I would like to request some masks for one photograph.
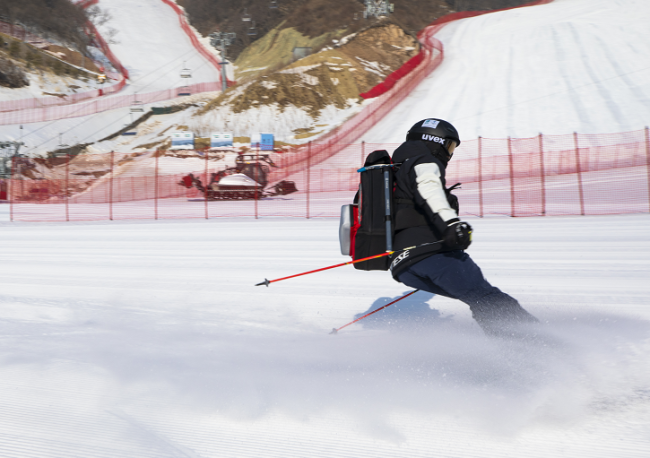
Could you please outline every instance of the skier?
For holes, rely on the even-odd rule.
[[[406,141],[393,153],[393,163],[400,165],[395,174],[395,233],[393,249],[397,251],[408,247],[417,246],[392,257],[390,269],[394,279],[410,287],[460,300],[468,305],[474,318],[487,335],[501,335],[513,333],[514,327],[524,323],[534,323],[539,321],[521,307],[517,300],[488,283],[480,269],[465,251],[471,243],[472,227],[459,219],[458,199],[451,192],[455,186],[446,189],[445,169],[460,141],[458,133],[454,126],[442,119],[430,118],[418,122],[407,132]]]

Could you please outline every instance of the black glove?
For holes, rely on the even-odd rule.
[[[443,240],[447,246],[453,249],[464,250],[468,248],[471,243],[471,239],[472,229],[470,225],[455,218],[447,222],[447,227],[443,235]]]

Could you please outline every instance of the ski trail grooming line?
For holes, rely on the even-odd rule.
[[[338,328],[333,328],[329,334],[337,334],[341,330],[346,327],[359,321],[385,308],[389,307],[389,306],[406,298],[419,291],[419,289],[416,289],[397,299],[375,310],[364,315],[357,319]]]
[[[255,286],[266,285],[268,288],[269,284],[280,281],[322,271],[370,260],[391,255],[395,253],[407,251],[412,249],[443,242],[443,240],[437,240],[439,241],[425,243],[420,245],[408,247],[400,250],[388,251],[384,253],[338,264],[293,275],[272,280],[266,279],[262,282],[255,284]]]

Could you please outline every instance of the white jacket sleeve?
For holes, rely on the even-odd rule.
[[[442,220],[446,222],[459,216],[456,213],[450,206],[440,178],[440,169],[436,163],[423,163],[415,166],[414,169],[416,176],[417,189],[420,194],[425,200],[432,211],[440,216]]]

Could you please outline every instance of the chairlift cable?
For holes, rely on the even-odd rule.
[[[171,64],[176,64],[177,61],[190,53],[186,53],[164,64],[145,75],[142,76],[133,82],[136,82],[158,72],[163,68]],[[28,136],[36,133],[43,129],[52,125],[52,124],[62,120],[58,119],[51,121],[37,129],[25,135]],[[91,119],[93,115],[90,115],[84,120],[76,124],[72,127],[64,132],[65,134]],[[163,77],[162,76],[153,80],[145,86],[139,89],[138,92],[140,92]],[[72,112],[73,115],[84,108],[87,103],[80,103],[78,109]],[[38,148],[51,140],[50,138],[33,147],[32,150]],[[197,67],[197,70],[208,64],[208,61],[205,61]],[[96,134],[99,130],[94,132],[94,133],[83,138],[84,141]],[[106,125],[109,126],[115,124],[117,121]],[[117,108],[110,107],[107,111]],[[74,116],[70,116],[72,119]]]
[[[119,119],[115,121],[104,125],[101,129],[97,130],[90,134],[80,139],[80,143],[92,137],[105,128],[121,122],[123,120]],[[91,119],[95,115],[89,115],[82,121],[76,124],[69,129],[62,133],[67,133],[83,124]],[[54,123],[62,120],[53,120],[47,124],[29,133],[28,135],[35,133],[46,127],[50,126]],[[45,144],[49,142],[52,139],[48,139],[31,148],[32,150],[36,149]],[[148,74],[143,76],[142,78],[156,72],[158,70],[168,65],[170,63],[166,63],[166,64],[153,71]],[[200,69],[209,63],[207,60],[202,63],[196,69]],[[158,80],[162,78],[162,77],[154,80],[146,86],[144,88]],[[104,111],[108,111],[116,108],[111,107]],[[74,111],[73,113],[84,108],[80,105],[79,110]],[[173,61],[174,63],[178,58]],[[167,89],[172,89],[171,87]],[[143,88],[139,89],[142,90]]]

